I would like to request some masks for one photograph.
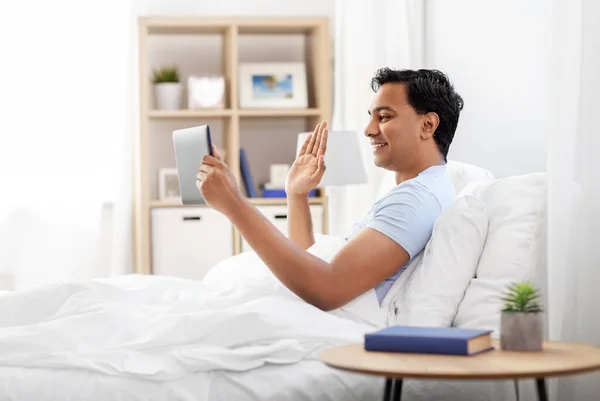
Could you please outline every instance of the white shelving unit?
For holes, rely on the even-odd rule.
[[[229,18],[157,16],[139,18],[140,131],[135,145],[135,220],[134,225],[135,271],[139,273],[169,274],[200,279],[208,268],[224,258],[246,250],[240,235],[225,217],[206,206],[184,206],[177,202],[159,201],[157,193],[157,176],[159,168],[175,166],[171,134],[173,130],[194,125],[210,124],[216,145],[226,150],[226,162],[241,183],[239,147],[251,147],[250,167],[264,177],[266,166],[270,163],[293,162],[297,132],[312,131],[318,121],[330,120],[332,103],[332,71],[328,18],[261,18],[233,17]],[[263,47],[262,54],[269,58],[266,62],[277,61],[277,50],[273,44],[280,38],[288,38],[303,46],[302,60],[306,63],[309,104],[307,109],[243,109],[239,107],[238,78],[238,65],[245,58],[256,57],[257,51],[244,48],[245,43]],[[226,78],[226,104],[224,109],[158,110],[154,108],[151,72],[161,58],[177,64],[179,56],[187,60],[187,70],[182,72],[182,83],[186,79],[185,75],[194,71],[220,74]],[[286,199],[251,198],[252,203],[285,232]],[[327,233],[327,197],[320,193],[310,200],[316,232]],[[273,123],[283,127],[295,135],[263,134],[267,129],[274,130]],[[259,153],[257,143],[263,148],[276,147],[277,152]],[[296,53],[289,53],[288,47],[280,46],[279,51],[288,53],[285,57],[297,57]]]

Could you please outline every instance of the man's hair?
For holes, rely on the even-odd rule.
[[[455,90],[448,77],[440,71],[423,69],[415,70],[396,70],[385,67],[377,71],[371,82],[371,87],[375,92],[383,85],[387,83],[403,83],[406,89],[408,103],[420,114],[435,112],[439,118],[439,124],[434,134],[434,139],[442,155],[446,158],[458,124],[460,112],[463,107],[463,99]]]

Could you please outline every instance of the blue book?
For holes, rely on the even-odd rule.
[[[251,198],[255,198],[258,196],[250,168],[248,159],[244,148],[240,148],[240,166],[241,174],[244,186],[246,190],[247,196]]]
[[[263,189],[262,192],[262,197],[267,198],[286,198],[287,196],[285,189]],[[308,196],[311,197],[315,197],[317,193],[316,190],[312,190],[309,194]]]
[[[467,329],[452,327],[427,327],[405,326],[393,326],[365,335],[365,350],[370,351],[433,354],[466,355],[472,355],[493,349],[491,336],[492,330]]]

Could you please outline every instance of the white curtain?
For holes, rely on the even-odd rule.
[[[600,107],[600,20],[600,3],[596,0],[553,0],[552,41],[552,80],[548,83],[553,91],[553,105],[547,170],[549,175],[548,254],[548,282],[549,298],[548,313],[550,338],[556,340],[581,342],[600,346],[600,292],[598,288],[600,281],[600,247],[597,240],[600,229],[600,160],[600,128],[597,117]],[[554,383],[551,393],[555,400],[568,400],[587,401],[598,400],[600,392],[600,374],[596,373],[561,379]]]
[[[45,1],[31,0],[4,2],[0,6],[0,46],[2,50],[0,104],[0,270],[0,290],[14,290],[53,282],[86,279],[122,273],[131,270],[131,143],[137,111],[134,107],[133,24],[130,1],[120,0],[85,2],[70,0]]]
[[[368,120],[367,112],[373,95],[370,85],[370,81],[377,69],[382,67],[403,68],[420,68],[423,63],[424,23],[423,0],[356,0],[350,1],[336,0],[335,17],[335,36],[334,101],[332,130],[352,130],[357,132],[359,142],[363,145],[363,159],[367,168],[368,184],[326,188],[330,203],[330,234],[342,236],[347,235],[352,223],[362,218],[368,211],[375,199],[382,176],[382,171],[374,166],[370,146],[363,134]]]

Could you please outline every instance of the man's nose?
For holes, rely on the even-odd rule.
[[[378,133],[378,128],[376,124],[373,123],[375,122],[371,119],[367,124],[365,128],[364,135],[364,136],[368,137],[372,136],[376,136],[379,132]]]

